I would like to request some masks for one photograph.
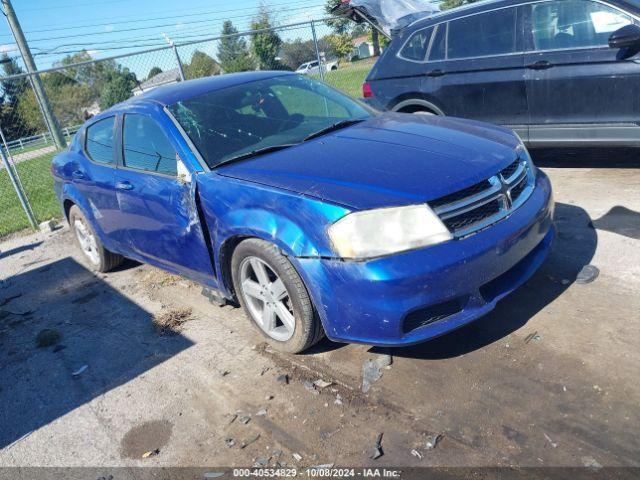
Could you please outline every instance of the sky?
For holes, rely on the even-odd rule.
[[[177,44],[189,41],[202,40],[219,35],[224,21],[229,18],[240,31],[249,29],[250,20],[258,10],[260,0],[134,0],[13,0],[12,3],[39,69],[49,68],[69,53],[85,49],[96,59],[167,45],[167,37]],[[275,15],[276,22],[281,26],[325,17],[323,6],[325,0],[267,0],[266,4]],[[165,70],[174,64],[171,52],[167,51],[132,57],[122,62],[139,75],[146,73],[151,67],[156,65]],[[0,51],[19,58],[19,54],[5,18],[0,16]],[[198,48],[211,55],[215,55],[215,45],[211,42],[179,49],[180,55],[188,60],[193,51]],[[297,38],[310,39],[310,28],[300,28],[282,33],[284,38]]]

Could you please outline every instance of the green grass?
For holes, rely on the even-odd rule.
[[[18,163],[16,168],[33,211],[38,222],[61,216],[60,209],[53,188],[53,179],[50,171],[51,161],[56,152],[53,152]],[[3,168],[0,172],[0,237],[30,227],[29,223],[8,175],[7,171]]]
[[[341,63],[336,71],[325,72],[325,82],[330,85],[356,98],[362,98],[362,86],[368,73],[371,69],[376,59],[367,59],[351,63],[345,62]]]

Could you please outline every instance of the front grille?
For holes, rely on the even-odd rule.
[[[445,224],[452,232],[469,226],[489,218],[494,215],[500,212],[501,206],[500,201],[496,199],[479,207],[447,219],[443,220]]]
[[[403,332],[407,333],[421,327],[443,319],[460,312],[462,309],[463,299],[456,299],[428,307],[419,309],[408,314],[403,321]]]
[[[490,178],[459,191],[452,193],[429,202],[434,211],[456,238],[465,237],[494,223],[506,217],[526,200],[533,190],[534,182],[533,173],[525,161],[519,158]]]

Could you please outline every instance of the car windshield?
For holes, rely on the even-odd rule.
[[[195,145],[210,168],[239,157],[246,158],[251,152],[271,150],[275,147],[297,144],[324,130],[331,131],[370,117],[374,113],[369,108],[345,95],[313,79],[297,75],[285,75],[242,84],[206,93],[193,98],[170,105],[169,109]]]

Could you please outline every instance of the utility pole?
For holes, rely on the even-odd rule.
[[[19,49],[29,75],[32,81],[32,85],[39,104],[46,122],[49,126],[50,132],[57,147],[61,149],[66,147],[66,142],[63,136],[56,118],[52,112],[51,107],[36,68],[35,63],[10,0],[0,0],[3,7],[3,12],[6,17],[14,38]]]

